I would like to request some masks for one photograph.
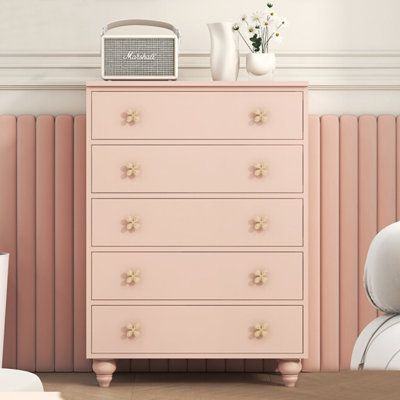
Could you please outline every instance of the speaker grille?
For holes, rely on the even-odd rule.
[[[175,40],[171,38],[113,38],[104,38],[104,76],[171,76],[175,75]]]

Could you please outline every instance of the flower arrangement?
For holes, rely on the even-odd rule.
[[[251,18],[251,22],[249,22],[249,18],[245,15],[242,16],[241,23],[235,23],[233,26],[233,30],[238,32],[245,43],[252,53],[269,53],[270,44],[274,41],[279,42],[281,38],[281,30],[289,25],[286,18],[278,17],[273,9],[273,3],[268,2],[266,11],[258,11],[252,14]],[[246,35],[242,34],[243,26],[246,30]]]

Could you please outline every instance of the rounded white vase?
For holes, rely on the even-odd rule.
[[[238,46],[238,38],[237,33],[233,31],[233,23],[229,22],[220,22],[216,23],[211,23],[207,25],[210,33],[211,43],[211,50],[210,54],[211,62],[211,69],[212,79],[215,81],[236,81],[238,76],[239,70],[240,60]]]
[[[276,66],[276,58],[274,53],[250,53],[246,55],[246,68],[249,74],[257,76],[262,76],[267,75],[272,76],[275,70]]]

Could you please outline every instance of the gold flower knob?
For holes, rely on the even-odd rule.
[[[137,231],[140,227],[140,220],[138,217],[134,216],[129,216],[125,221],[126,228],[128,231],[133,232]]]
[[[255,270],[253,282],[258,285],[262,285],[267,282],[268,278],[267,272],[265,271],[257,270],[256,272]]]
[[[253,175],[256,177],[263,177],[267,174],[268,170],[266,163],[262,162],[260,162],[253,165]]]
[[[138,111],[133,109],[128,109],[125,113],[125,120],[127,124],[133,125],[140,121],[140,115]]]
[[[139,270],[133,271],[134,270],[129,270],[126,274],[126,283],[129,285],[133,285],[139,283],[141,279]]]
[[[125,165],[126,175],[129,177],[133,178],[139,175],[140,171],[140,165],[136,163],[132,162]]]
[[[265,323],[257,323],[253,328],[253,334],[255,338],[260,339],[261,339],[267,335],[268,331],[268,325]]]
[[[257,124],[262,124],[266,122],[268,118],[267,117],[267,112],[261,109],[258,109],[253,112],[253,121]]]
[[[126,326],[126,336],[129,338],[133,338],[131,339],[138,337],[140,334],[140,327],[138,324],[134,323],[131,323]]]
[[[253,223],[254,230],[259,231],[263,231],[267,228],[268,222],[267,218],[263,216],[258,216],[254,218]]]

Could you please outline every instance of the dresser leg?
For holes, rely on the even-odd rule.
[[[282,374],[282,378],[283,382],[286,387],[295,387],[300,372],[302,367],[300,360],[292,359],[288,359],[286,360],[279,360],[278,365],[278,371]]]
[[[112,379],[113,374],[116,369],[116,360],[93,360],[92,367],[93,371],[95,372],[97,381],[100,387],[109,387]]]

